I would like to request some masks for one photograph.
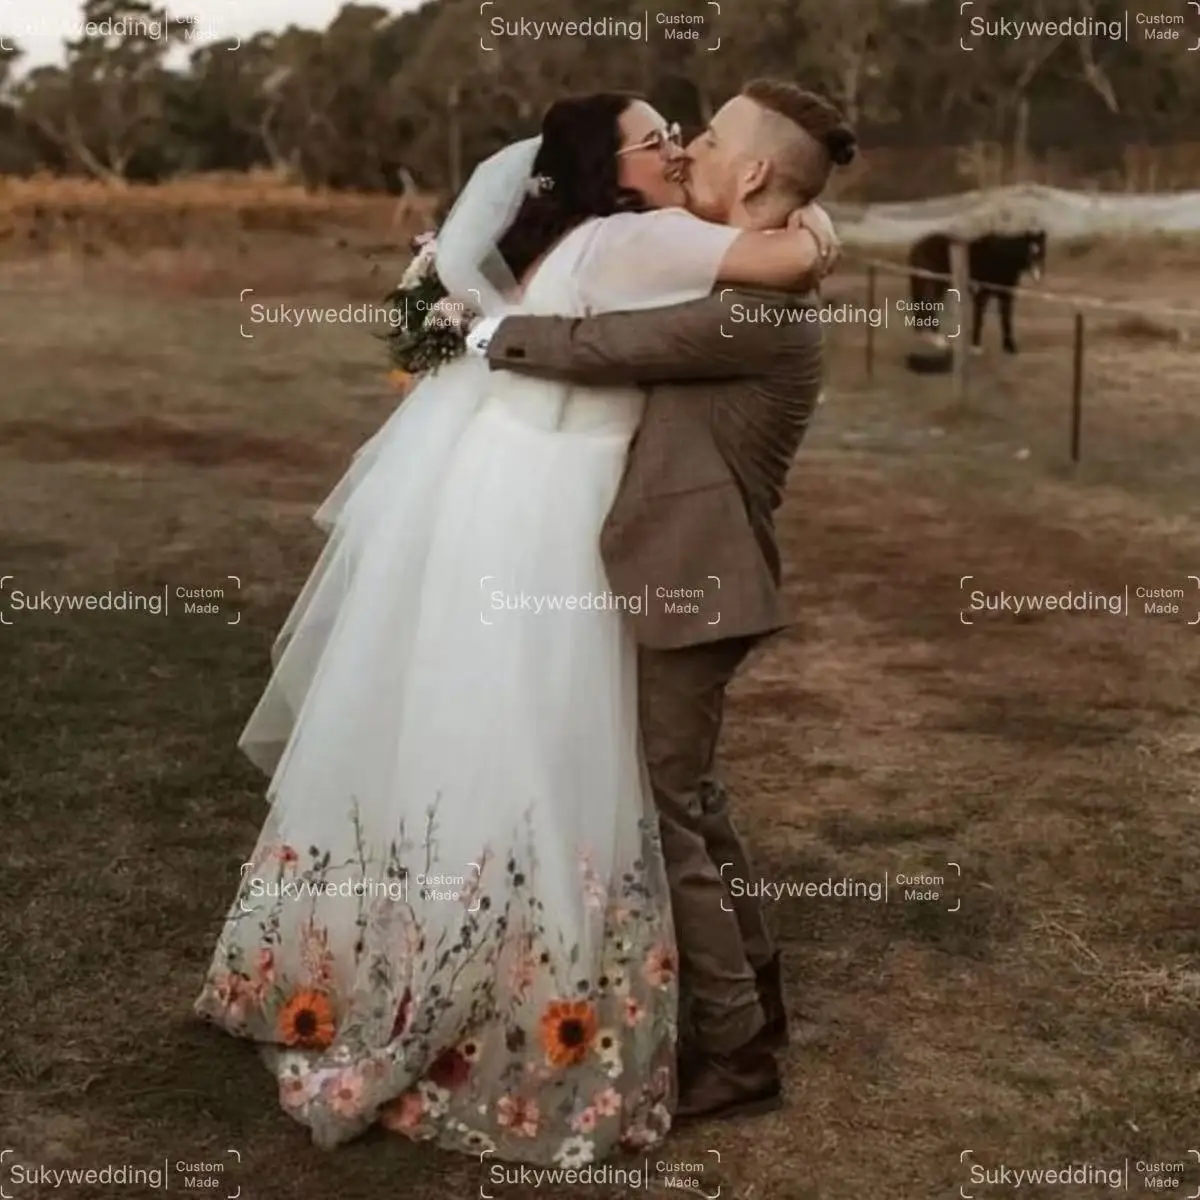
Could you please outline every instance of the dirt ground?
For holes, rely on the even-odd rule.
[[[866,376],[863,325],[831,326],[830,390],[798,459],[780,525],[799,624],[758,656],[731,693],[723,760],[762,878],[792,891],[771,904],[797,1036],[785,1059],[787,1107],[770,1117],[680,1131],[651,1161],[676,1164],[652,1190],[742,1200],[909,1200],[1012,1191],[996,1172],[1074,1168],[1086,1183],[1021,1183],[1021,1196],[1096,1197],[1118,1189],[1097,1171],[1122,1170],[1130,1191],[1200,1195],[1200,888],[1195,865],[1200,806],[1200,570],[1200,331],[1089,316],[1081,464],[1069,462],[1070,311],[1021,304],[1016,358],[1000,356],[994,325],[961,401],[945,379],[916,379],[898,365],[908,342],[894,320],[877,332],[872,378]],[[226,589],[216,614],[28,613],[5,607],[0,646],[8,686],[0,696],[4,905],[0,907],[0,1149],[9,1149],[0,1176],[7,1195],[149,1196],[150,1186],[14,1184],[11,1167],[171,1166],[170,1189],[196,1195],[258,1197],[622,1196],[624,1187],[543,1188],[491,1185],[480,1164],[379,1135],[326,1154],[277,1107],[270,1078],[248,1048],[193,1022],[190,1007],[262,815],[262,782],[234,743],[268,675],[268,646],[322,545],[309,516],[392,405],[380,347],[363,323],[301,328],[255,322],[249,304],[368,301],[386,289],[349,247],[265,235],[230,262],[161,253],[131,263],[32,259],[0,269],[0,574],[28,593]],[[1195,304],[1195,246],[1096,246],[1053,259],[1046,289]],[[995,597],[1092,596],[1088,611],[990,611]],[[832,294],[859,304],[866,281],[850,263]],[[821,881],[847,881],[848,897],[794,894]],[[934,876],[927,899],[905,897],[906,877]],[[179,1164],[221,1164],[202,1187]],[[1128,611],[1104,612],[1094,598],[1128,596]],[[1138,589],[1174,592],[1155,614]]]

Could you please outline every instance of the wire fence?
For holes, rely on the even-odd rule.
[[[1020,454],[1094,464],[1128,480],[1200,481],[1200,309],[1166,301],[1112,300],[1080,291],[984,286],[1012,298],[1018,346],[1016,354],[996,356],[995,307],[984,317],[981,356],[972,355],[972,313],[977,285],[966,277],[964,246],[950,273],[933,272],[851,250],[843,254],[838,300],[867,317],[846,322],[863,336],[859,352],[864,383],[913,415],[933,423],[966,425]],[[946,304],[935,316],[913,310],[909,283],[914,277],[947,283]],[[842,333],[842,364],[852,363],[855,350]]]

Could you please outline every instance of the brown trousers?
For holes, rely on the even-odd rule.
[[[690,1003],[694,1035],[702,1050],[719,1055],[733,1050],[750,1040],[764,1023],[753,974],[774,955],[759,897],[733,896],[728,881],[753,878],[744,846],[730,819],[726,792],[712,774],[722,721],[726,686],[758,639],[751,636],[671,650],[638,649],[639,714],[642,742],[658,813],[679,951],[681,989]]]

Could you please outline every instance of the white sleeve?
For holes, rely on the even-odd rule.
[[[664,307],[708,296],[716,284],[721,263],[741,230],[704,221],[678,207],[639,213],[621,213],[596,220],[589,241],[580,255],[576,284],[581,305],[586,312],[598,312]]]
[[[503,319],[501,316],[483,317],[475,322],[465,339],[466,352],[481,357],[486,357],[490,341]]]

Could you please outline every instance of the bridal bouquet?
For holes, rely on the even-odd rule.
[[[398,285],[385,299],[399,316],[386,338],[393,367],[393,377],[407,382],[414,375],[432,371],[461,354],[466,346],[462,315],[447,299],[447,293],[435,270],[436,238],[431,231],[414,238],[412,245],[414,256]]]

